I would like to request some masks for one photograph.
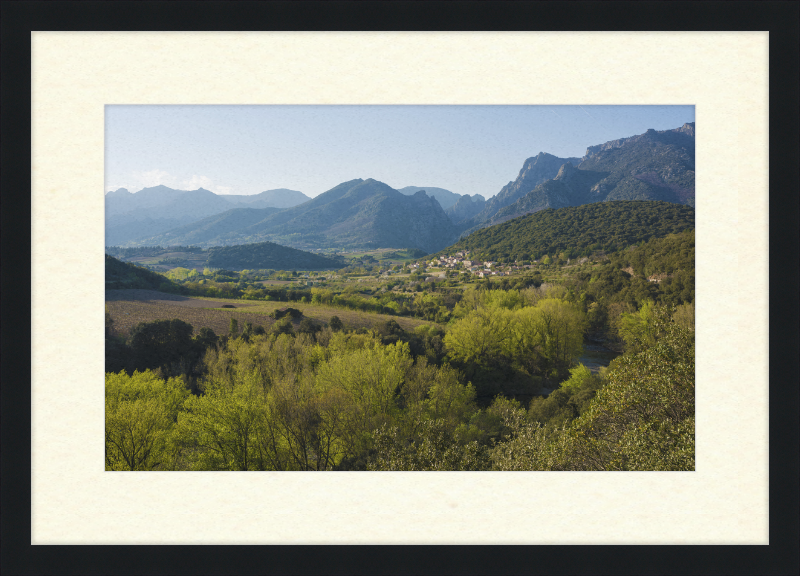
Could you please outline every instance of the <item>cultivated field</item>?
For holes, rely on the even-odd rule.
[[[201,327],[208,327],[218,335],[227,334],[231,318],[236,318],[241,329],[247,320],[255,326],[259,325],[269,330],[276,321],[267,315],[278,308],[291,307],[301,310],[305,317],[326,324],[333,315],[338,316],[346,326],[357,328],[370,328],[394,318],[404,330],[410,330],[422,324],[430,324],[423,320],[347,310],[333,307],[289,302],[270,302],[184,297],[148,290],[107,290],[106,295],[106,307],[114,322],[114,327],[119,334],[126,335],[138,323],[164,319],[180,319],[192,325],[197,333]],[[292,322],[296,329],[302,319],[297,319]],[[236,306],[232,309],[220,308],[225,304]]]

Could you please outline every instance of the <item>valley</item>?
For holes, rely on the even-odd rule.
[[[694,470],[694,322],[695,290],[694,123],[676,129],[648,132],[588,147],[583,158],[540,153],[527,159],[517,177],[493,195],[461,195],[436,186],[395,188],[372,178],[348,180],[312,198],[290,189],[275,189],[253,198],[150,188],[134,194],[118,191],[107,195],[107,228],[126,224],[108,234],[105,260],[106,470],[498,470]],[[183,201],[196,203],[171,229]],[[124,236],[138,225],[140,236]]]

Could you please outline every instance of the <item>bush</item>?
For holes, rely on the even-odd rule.
[[[305,317],[301,322],[298,328],[298,333],[314,334],[322,329],[322,327],[311,320]]]
[[[130,343],[136,367],[143,370],[149,368],[153,369],[163,367],[174,373],[180,371],[172,368],[174,364],[180,364],[182,360],[187,360],[193,350],[193,342],[192,338],[193,328],[190,324],[178,319],[140,323],[130,331]]]
[[[291,322],[288,318],[283,318],[275,323],[272,328],[272,333],[276,335],[285,334],[289,335],[293,335],[294,331],[293,326]]]

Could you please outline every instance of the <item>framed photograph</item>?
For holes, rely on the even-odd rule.
[[[796,6],[741,4],[742,11],[696,3],[676,8],[649,3],[625,4],[628,16],[616,24],[610,7],[592,4],[437,4],[378,4],[378,16],[368,16],[370,4],[265,3],[236,5],[227,13],[221,3],[194,3],[190,17],[178,3],[74,3],[51,11],[25,2],[3,5],[3,48],[13,43],[31,62],[3,51],[3,68],[16,62],[4,90],[3,137],[23,135],[30,110],[30,147],[3,151],[3,191],[31,179],[31,394],[8,386],[16,362],[3,362],[3,565],[14,573],[59,572],[59,560],[84,573],[153,572],[303,573],[318,572],[495,572],[591,572],[593,556],[607,572],[646,573],[791,572],[797,527],[770,499],[779,494],[796,509],[797,489],[787,472],[796,462],[796,431],[770,436],[770,426],[796,424],[796,390],[783,402],[770,401],[770,384],[778,374],[796,380],[796,244],[777,255],[775,240],[796,238],[797,199],[784,191],[797,189],[797,97]],[[592,106],[671,106],[692,108],[696,130],[697,305],[696,310],[696,434],[694,470],[681,472],[301,472],[109,472],[105,467],[102,339],[106,187],[124,188],[128,182],[109,182],[109,118],[126,107],[185,106],[551,106],[582,106],[591,122]],[[304,545],[338,545],[336,566],[308,559]],[[8,330],[15,291],[5,291],[3,356],[14,353]],[[4,290],[11,285],[7,265],[21,260],[10,252],[4,211]],[[29,413],[31,438],[15,445],[8,437]],[[222,180],[184,182],[173,183],[177,191],[229,185]],[[559,31],[555,13],[577,17],[582,31]],[[775,282],[770,269],[783,259],[792,275],[782,286]],[[565,559],[552,545],[577,545],[581,558]],[[163,545],[159,561],[143,557],[139,545]],[[30,499],[12,505],[9,494],[30,488]],[[390,182],[391,186],[436,186],[436,182]],[[770,314],[774,298],[782,298],[783,316]],[[271,32],[253,30],[255,18],[270,23]],[[746,270],[746,286],[726,280]],[[30,102],[9,91],[27,86]],[[31,471],[7,483],[10,470]],[[537,25],[519,25],[521,17],[539,18]],[[653,21],[670,30],[645,32]],[[778,46],[796,46],[777,57]],[[198,31],[217,27],[242,31]]]

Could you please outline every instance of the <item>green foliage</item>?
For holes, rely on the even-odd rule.
[[[605,384],[577,418],[570,423],[566,418],[560,422],[545,412],[543,403],[531,408],[531,419],[525,419],[521,410],[507,412],[503,420],[510,431],[490,454],[494,470],[694,470],[694,339],[692,333],[670,321],[669,312],[661,307],[654,311],[653,328],[655,343],[636,352],[624,355],[613,362],[606,374]],[[551,394],[553,404],[565,405],[565,392],[559,397]],[[548,425],[542,427],[541,415],[548,417]]]
[[[500,413],[506,432],[502,435],[501,440],[489,452],[492,470],[503,471],[538,471],[562,469],[565,461],[564,454],[567,444],[567,437],[563,428],[555,427],[544,427],[538,422],[530,423],[523,408],[505,404]]]
[[[538,301],[535,306],[522,307],[511,310],[499,304],[520,300],[496,299],[495,304],[488,307],[479,306],[450,327],[444,339],[450,358],[465,369],[469,377],[474,378],[482,396],[493,396],[499,393],[537,393],[540,385],[537,377],[556,378],[565,373],[582,349],[585,317],[577,307],[563,300],[546,298]],[[504,380],[506,384],[498,387],[497,383]]]
[[[312,335],[322,330],[322,326],[308,318],[304,318],[300,323],[298,327],[298,332]]]
[[[288,317],[285,317],[275,323],[272,328],[272,333],[276,335],[287,334],[285,335],[290,335],[294,334],[294,328],[291,321]]]
[[[587,412],[574,422],[570,430],[571,446],[569,453],[570,466],[579,469],[630,470],[694,470],[694,401],[695,395],[694,372],[695,366],[693,333],[670,322],[667,310],[658,310],[654,320],[655,344],[633,354],[622,356],[607,373],[607,384],[600,391]]]
[[[599,376],[593,374],[582,365],[570,370],[571,377],[545,398],[539,397],[532,399],[528,409],[527,416],[529,420],[552,428],[567,425],[578,416],[587,410],[596,393],[602,387],[603,382]]]
[[[637,313],[631,313],[623,312],[620,317],[618,332],[624,341],[628,350],[640,350],[653,345],[655,342],[655,313],[653,301],[645,301]]]
[[[694,302],[683,304],[677,307],[673,315],[673,321],[680,327],[693,332],[695,328],[695,317]]]
[[[202,329],[192,338],[192,326],[172,319],[136,326],[127,345],[109,315],[106,320],[106,363],[110,371],[156,368],[171,384],[151,373],[151,378],[164,389],[177,386],[182,394],[177,404],[154,389],[108,408],[110,469],[251,470],[494,470],[692,469],[693,465],[693,419],[694,233],[690,230],[640,243],[609,255],[606,264],[573,262],[568,269],[559,267],[577,256],[574,245],[548,250],[551,263],[541,274],[486,280],[455,288],[450,281],[418,284],[413,293],[400,276],[380,285],[336,280],[323,288],[264,288],[252,283],[264,277],[261,272],[216,269],[214,278],[184,285],[211,295],[296,302],[309,299],[308,318],[292,307],[276,310],[268,333],[252,315],[241,328],[235,318],[230,337],[218,338],[212,330]],[[335,315],[323,329],[316,306],[421,317],[431,322],[410,330],[404,319],[370,323],[371,328],[349,329]],[[627,351],[598,376],[574,361],[583,353],[583,334],[588,330]],[[118,439],[120,429],[130,437],[130,448]],[[537,396],[544,386],[553,390],[546,398]],[[589,248],[597,251],[604,246],[596,241]]]
[[[561,388],[566,391],[572,393],[579,391],[585,381],[592,376],[591,372],[587,367],[580,363],[578,366],[569,370],[570,378],[561,384]]]
[[[458,442],[455,434],[446,427],[443,422],[436,420],[424,420],[417,425],[418,435],[410,439],[403,436],[397,427],[384,427],[375,432],[375,446],[366,468],[372,471],[460,471],[485,470],[489,465],[485,447],[474,441],[463,445]]]
[[[178,412],[188,393],[180,379],[172,378],[165,381],[149,371],[136,372],[132,375],[107,373],[105,380],[105,470],[168,470],[174,468],[176,455],[173,443],[173,431]]]
[[[286,317],[297,319],[302,317],[303,315],[301,311],[297,309],[290,307],[275,310],[269,315],[275,319],[280,319]]]
[[[466,250],[488,259],[507,262],[526,259],[531,255],[537,259],[543,256],[567,252],[573,255],[590,255],[597,250],[613,251],[656,238],[694,228],[694,209],[689,206],[657,201],[617,201],[586,204],[578,206],[543,210],[474,232],[435,256]]]
[[[266,457],[258,441],[259,435],[263,433],[265,410],[262,385],[251,372],[229,387],[213,381],[206,385],[202,396],[192,396],[187,399],[178,418],[177,432],[186,454],[189,468],[195,470],[264,470]]]
[[[129,337],[129,341],[135,367],[141,369],[154,368],[163,368],[173,374],[185,372],[187,360],[194,348],[192,339],[193,327],[189,324],[177,319],[172,320],[158,320],[151,322],[140,323],[131,330]]]

